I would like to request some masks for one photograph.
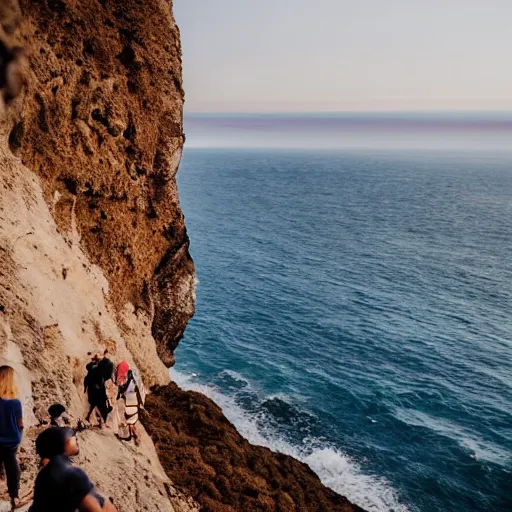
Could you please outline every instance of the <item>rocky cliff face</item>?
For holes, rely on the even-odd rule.
[[[188,239],[178,201],[175,179],[183,145],[181,68],[179,36],[169,2],[157,0],[134,1],[1,0],[0,11],[0,364],[10,364],[17,372],[27,429],[20,456],[23,465],[21,496],[30,495],[38,462],[33,449],[33,440],[51,402],[64,402],[73,420],[83,417],[88,407],[82,388],[85,366],[90,353],[108,348],[114,360],[126,359],[139,369],[148,385],[170,381],[166,366],[173,363],[173,350],[194,310],[194,267],[188,252]],[[143,433],[141,447],[118,441],[110,431],[89,430],[81,435],[82,456],[79,461],[102,491],[113,498],[121,510],[164,510],[168,512],[198,510],[193,501],[179,494],[163,471],[150,439]],[[0,485],[0,510],[3,489]]]
[[[60,233],[70,233],[75,222],[84,249],[91,261],[101,267],[109,283],[109,298],[121,316],[127,307],[146,315],[151,324],[159,356],[168,367],[174,363],[173,352],[194,310],[194,266],[188,252],[189,243],[179,202],[175,178],[184,141],[182,118],[183,99],[180,39],[169,1],[111,0],[19,0],[17,41],[24,47],[28,68],[25,91],[9,136],[9,149],[40,177],[44,193]]]

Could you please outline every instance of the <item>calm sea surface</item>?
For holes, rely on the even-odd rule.
[[[252,441],[291,454],[308,463],[326,484],[370,511],[512,511],[512,124],[507,118],[418,120],[377,121],[314,119],[214,117],[188,119],[187,126],[188,145],[177,180],[198,273],[197,310],[178,349],[173,378],[185,388],[200,390],[214,398],[243,434]]]

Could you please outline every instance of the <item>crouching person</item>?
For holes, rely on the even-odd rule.
[[[108,500],[100,496],[84,471],[72,465],[70,457],[78,455],[79,449],[76,433],[71,429],[64,429],[57,427],[52,427],[40,433],[36,440],[36,450],[43,462],[43,467],[36,478],[34,490],[34,500],[29,512],[117,512],[115,506]]]

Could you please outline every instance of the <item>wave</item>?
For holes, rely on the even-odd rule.
[[[460,426],[448,420],[433,417],[423,412],[409,409],[398,408],[395,412],[395,418],[410,426],[426,428],[450,440],[455,442],[464,449],[469,451],[471,457],[477,460],[494,463],[505,468],[510,464],[511,460],[510,453],[504,450],[499,446],[484,440]]]
[[[249,380],[244,377],[244,376],[237,372],[232,370],[227,369],[220,372],[219,377],[227,377],[233,381],[233,384],[236,384],[237,387],[251,388],[251,384]]]
[[[172,378],[182,389],[200,392],[215,401],[222,409],[227,418],[234,424],[241,434],[253,444],[264,446],[278,452],[292,456],[308,465],[319,477],[323,484],[370,512],[406,512],[410,509],[400,502],[396,492],[385,478],[364,473],[357,462],[339,449],[329,445],[324,441],[313,438],[304,438],[301,446],[290,443],[270,425],[276,421],[262,421],[265,412],[261,411],[257,414],[250,414],[237,403],[234,397],[222,393],[217,387],[200,383],[195,374],[187,374],[172,370]],[[251,386],[249,382],[242,375],[228,375]],[[273,398],[266,397],[264,403]]]

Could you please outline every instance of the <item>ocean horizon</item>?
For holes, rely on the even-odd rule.
[[[185,115],[187,141],[177,181],[198,274],[197,310],[176,352],[177,364],[170,374],[182,388],[201,391],[214,399],[248,440],[292,455],[309,464],[325,484],[369,511],[510,511],[512,466],[512,319],[512,263],[508,256],[512,247],[512,115],[483,113],[429,114],[351,113],[326,115],[268,115]]]
[[[187,140],[186,148],[265,149],[305,149],[358,150],[366,149],[397,150],[419,150],[512,153],[512,112],[479,111],[427,112],[369,112],[246,114],[235,113],[219,114],[185,113],[184,123]]]

